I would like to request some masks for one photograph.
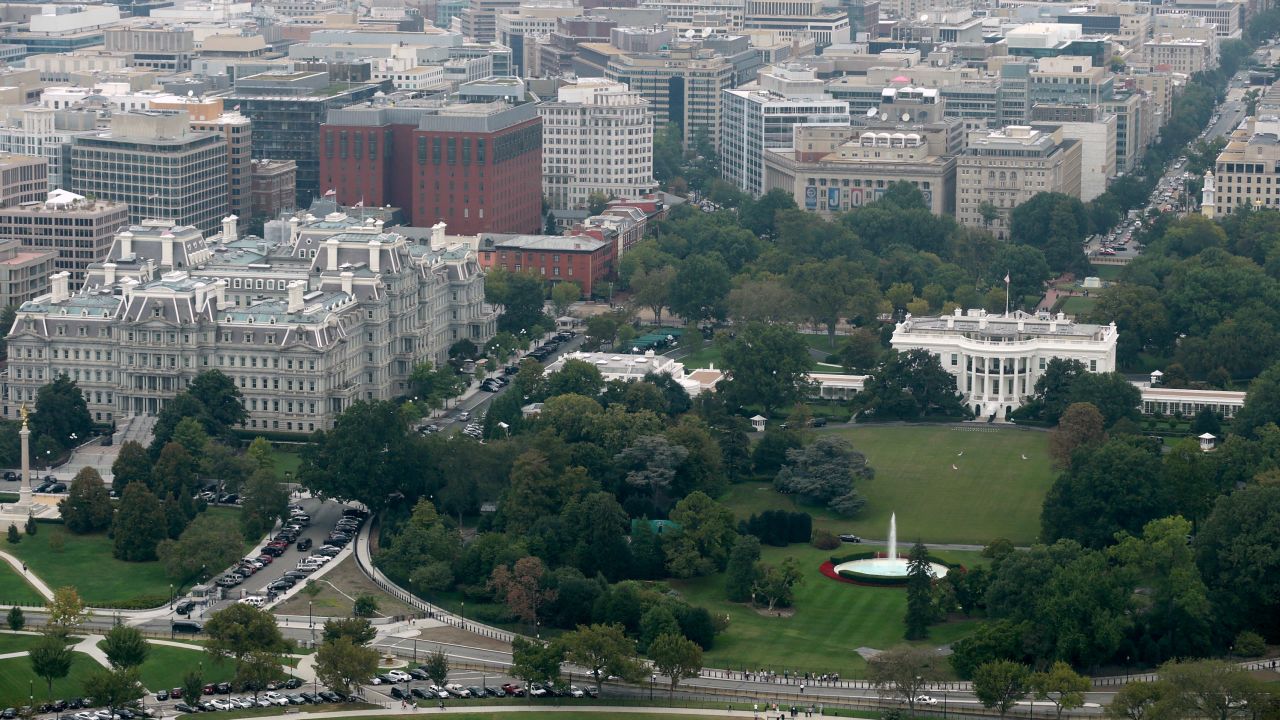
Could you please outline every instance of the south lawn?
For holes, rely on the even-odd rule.
[[[723,574],[671,583],[685,599],[718,615],[729,615],[730,627],[716,638],[714,647],[703,656],[706,666],[739,670],[771,669],[781,674],[784,670],[823,673],[839,672],[844,678],[864,675],[865,663],[856,652],[858,647],[887,648],[904,642],[905,589],[861,586],[834,580],[821,575],[818,567],[832,555],[857,551],[857,547],[825,552],[804,544],[782,548],[765,547],[762,560],[775,565],[787,556],[799,559],[805,577],[797,589],[793,613],[773,617],[746,605],[725,601]],[[945,645],[974,630],[977,620],[961,620],[934,626],[926,645]],[[971,567],[984,561],[975,553],[940,551],[932,554]]]
[[[887,538],[890,514],[896,513],[899,542],[954,543],[984,544],[1002,536],[1021,546],[1032,543],[1038,535],[1041,504],[1054,478],[1047,452],[1048,433],[1016,429],[995,429],[981,424],[931,426],[867,425],[830,430],[849,440],[855,449],[865,454],[875,471],[875,478],[858,486],[869,502],[858,518],[848,519],[775,492],[769,483],[747,483],[736,485],[720,500],[742,518],[770,509],[798,509],[813,513],[815,526],[876,539]]]

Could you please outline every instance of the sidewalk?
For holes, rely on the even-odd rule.
[[[27,571],[23,562],[16,557],[6,552],[0,551],[0,559],[6,560],[11,567],[29,584],[47,600],[53,600],[53,591],[39,578],[34,573]]]
[[[89,656],[104,667],[111,667],[106,654],[98,647],[98,643],[104,639],[103,635],[92,634],[85,637],[71,649],[74,651],[83,653]]]

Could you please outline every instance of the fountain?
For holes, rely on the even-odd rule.
[[[897,547],[896,513],[891,515],[889,530],[887,553],[884,557],[872,557],[854,560],[842,563],[833,568],[838,575],[853,580],[881,584],[896,585],[905,583],[908,576],[909,560],[898,556]],[[930,562],[930,569],[934,578],[941,578],[947,574],[948,568],[940,563]]]

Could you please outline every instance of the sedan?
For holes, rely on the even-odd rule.
[[[174,706],[174,710],[181,713],[192,713],[197,711],[193,707],[189,706],[184,703],[179,703]]]
[[[299,693],[300,697],[307,703],[316,704],[320,702],[321,698],[317,695],[307,692]]]
[[[336,693],[329,690],[319,692],[319,695],[325,702],[336,703],[341,701],[341,697]]]
[[[284,696],[274,692],[269,692],[264,697],[269,703],[278,706],[284,706],[289,704],[289,700]]]

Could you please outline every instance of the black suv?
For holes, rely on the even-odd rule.
[[[311,549],[313,545],[312,539],[308,538],[303,538],[298,541],[296,546],[298,551],[306,551]]]

